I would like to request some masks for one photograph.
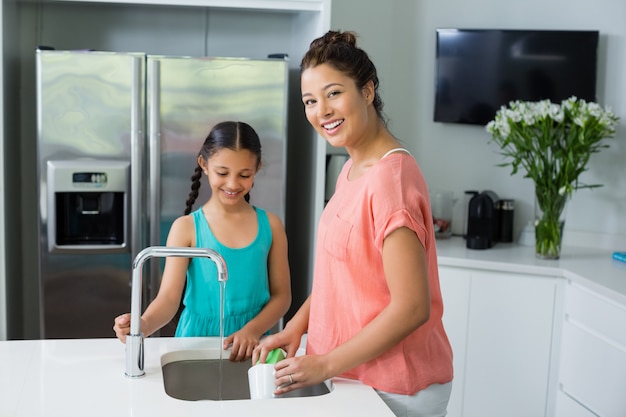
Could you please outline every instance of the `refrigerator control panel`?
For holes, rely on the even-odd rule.
[[[86,186],[101,187],[107,184],[107,172],[76,172],[72,174],[72,181],[75,185],[80,186]]]

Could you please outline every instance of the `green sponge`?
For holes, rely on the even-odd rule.
[[[270,364],[274,364],[284,359],[285,359],[285,352],[280,348],[276,348],[268,353],[265,363]],[[261,363],[258,359],[257,364]]]

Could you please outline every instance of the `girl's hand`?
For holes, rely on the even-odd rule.
[[[126,337],[130,332],[130,313],[126,313],[119,316],[114,319],[114,324],[113,329],[115,332],[116,336],[122,343],[126,343]]]
[[[224,344],[223,349],[228,349],[229,346],[233,346],[231,348],[230,361],[237,362],[248,360],[252,357],[253,351],[259,343],[259,338],[250,332],[248,332],[243,328],[224,339]]]
[[[122,343],[126,343],[126,337],[130,332],[130,327],[131,317],[130,313],[126,313],[119,316],[114,319],[114,324],[113,329],[115,332],[117,337]],[[142,317],[140,320],[140,332],[142,332],[147,328]]]

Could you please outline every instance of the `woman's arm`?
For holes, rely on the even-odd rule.
[[[430,294],[427,265],[425,251],[414,231],[403,227],[392,232],[383,242],[383,266],[390,293],[390,303],[381,313],[351,339],[329,353],[327,359],[330,372],[334,375],[339,374],[376,357],[387,351],[427,321],[430,315]]]
[[[382,254],[384,271],[390,294],[390,303],[375,318],[349,340],[326,354],[317,356],[308,355],[279,362],[276,367],[277,384],[288,384],[290,373],[295,383],[275,392],[286,392],[307,385],[311,385],[340,374],[382,354],[390,349],[428,320],[430,313],[430,297],[427,262],[424,248],[416,235],[412,230],[402,227],[391,233],[384,241]]]
[[[284,330],[276,334],[271,335],[263,339],[259,345],[254,350],[251,363],[255,363],[259,360],[264,363],[270,351],[277,348],[281,348],[287,352],[287,357],[291,357],[295,356],[300,346],[302,336],[307,330],[310,311],[310,295],[293,317],[285,326]]]

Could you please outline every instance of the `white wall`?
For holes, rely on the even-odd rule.
[[[601,246],[616,250],[626,248],[626,163],[626,24],[626,3],[622,0],[530,0],[523,2],[495,0],[396,0],[363,2],[358,0],[333,0],[332,27],[341,30],[354,29],[360,34],[361,45],[372,57],[379,71],[385,110],[391,120],[391,130],[416,156],[431,188],[453,190],[459,199],[456,206],[453,230],[459,234],[461,230],[462,192],[469,189],[493,190],[502,198],[515,198],[515,228],[517,234],[532,217],[534,202],[532,182],[521,175],[509,176],[510,169],[495,166],[503,161],[497,152],[498,148],[489,142],[490,137],[482,127],[436,123],[432,121],[434,96],[435,44],[435,28],[442,27],[600,30],[600,37],[597,90],[599,103],[610,106],[621,119],[616,138],[609,141],[610,147],[593,156],[587,171],[581,179],[588,183],[602,183],[604,187],[593,190],[584,189],[577,191],[568,207],[564,237],[566,244]],[[371,7],[377,8],[377,19],[371,19]]]

